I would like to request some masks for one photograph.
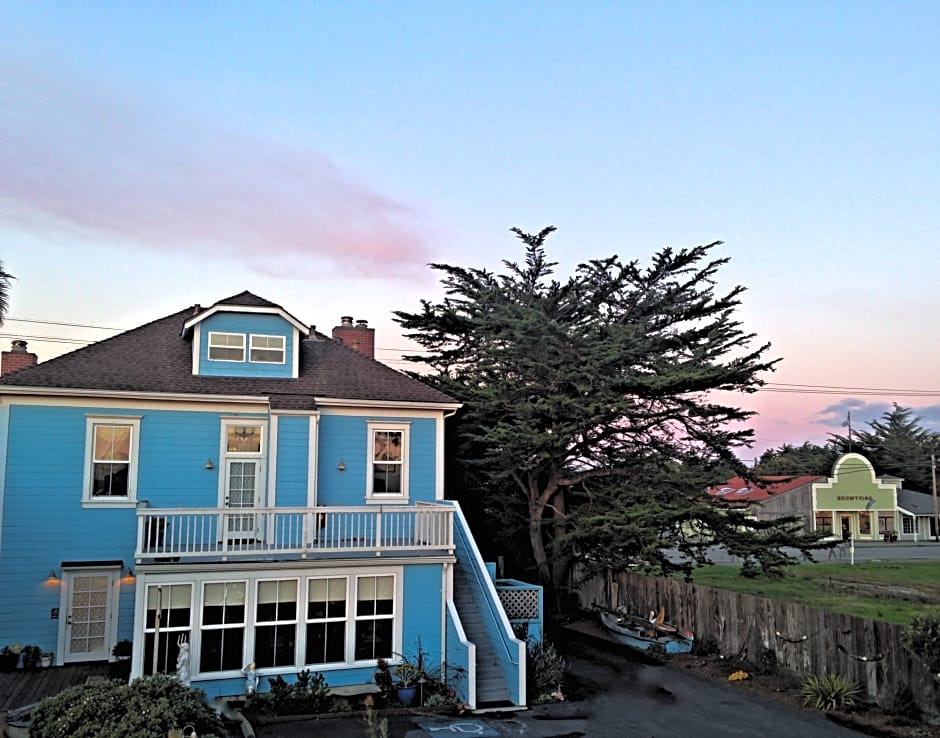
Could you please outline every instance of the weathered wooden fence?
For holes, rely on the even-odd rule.
[[[864,699],[890,709],[898,689],[908,686],[927,723],[940,724],[940,675],[933,675],[922,660],[901,646],[901,625],[838,614],[797,604],[710,588],[662,578],[625,573],[616,575],[597,576],[584,582],[579,589],[578,598],[582,609],[590,609],[593,604],[614,608],[621,606],[631,613],[642,614],[665,607],[668,619],[681,629],[693,631],[698,642],[712,642],[721,654],[739,657],[746,662],[756,665],[772,660],[780,667],[801,676],[834,673],[855,681],[861,686]]]

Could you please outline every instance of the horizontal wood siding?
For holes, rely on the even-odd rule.
[[[624,607],[628,612],[642,614],[665,606],[667,618],[681,629],[693,631],[697,644],[710,643],[725,657],[738,657],[755,666],[772,663],[801,677],[834,673],[855,681],[861,686],[865,700],[890,709],[897,690],[905,685],[910,688],[927,722],[940,723],[940,685],[920,658],[901,646],[902,627],[896,624],[844,615],[802,605],[704,587],[668,579],[624,573],[618,575],[596,576],[583,582],[578,592],[579,603],[584,610],[595,604],[607,607]]]
[[[326,506],[352,506],[364,504],[366,498],[368,459],[368,421],[407,422],[410,426],[408,462],[409,501],[435,501],[436,468],[435,458],[436,442],[436,421],[430,418],[403,418],[395,416],[367,416],[325,415],[320,417],[319,438],[318,504]],[[341,459],[347,468],[341,472],[337,468]]]
[[[276,506],[307,506],[308,464],[310,419],[305,416],[282,416],[277,419],[277,445]]]
[[[293,371],[293,358],[294,348],[292,344],[293,326],[281,317],[274,315],[263,315],[240,313],[217,313],[201,322],[201,332],[199,366],[199,375],[208,376],[268,377],[291,378]],[[237,333],[245,335],[245,362],[208,361],[209,332]],[[285,364],[251,362],[247,360],[250,354],[250,334],[285,336]]]
[[[419,638],[422,650],[429,660],[425,667],[430,668],[441,663],[441,645],[444,601],[442,590],[442,564],[419,564],[405,566],[404,571],[402,653],[412,661],[417,655]]]

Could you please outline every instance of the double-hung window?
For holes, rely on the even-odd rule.
[[[292,665],[296,662],[297,618],[297,581],[293,579],[259,581],[257,591],[255,627],[255,655],[254,660],[258,668],[288,666]]]
[[[368,423],[369,441],[368,447],[369,470],[367,501],[404,502],[408,501],[408,446],[409,426],[405,424]]]
[[[345,659],[347,600],[347,577],[328,577],[308,580],[307,607],[306,647],[305,664],[343,663]]]
[[[358,661],[391,658],[393,654],[395,586],[394,576],[390,575],[375,576],[366,575],[357,577],[356,583],[355,644],[354,660]]]
[[[88,416],[86,420],[86,447],[83,502],[87,503],[120,505],[134,503],[136,499],[138,449],[140,432],[140,416],[124,416],[108,417]]]
[[[199,668],[200,672],[210,672],[239,670],[244,666],[243,651],[245,631],[246,605],[246,581],[241,581],[204,583],[201,623],[200,663]]]
[[[259,363],[272,363],[281,364],[285,363],[285,337],[283,336],[252,334],[250,337],[250,342],[249,361]]]
[[[148,586],[146,596],[143,674],[154,674],[154,652],[156,652],[156,673],[171,673],[175,671],[181,643],[191,641],[192,618],[191,613],[193,584],[187,583]]]
[[[208,357],[209,361],[222,361],[245,362],[245,335],[238,333],[209,332]]]
[[[833,518],[831,512],[817,512],[815,516],[816,531],[821,534],[832,535],[833,527]]]

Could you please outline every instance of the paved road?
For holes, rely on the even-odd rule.
[[[389,735],[393,738],[428,738],[432,736],[559,738],[731,738],[794,738],[858,738],[859,733],[828,721],[822,714],[798,711],[748,693],[731,682],[713,682],[681,669],[641,664],[587,645],[570,659],[572,671],[579,680],[598,691],[585,701],[534,707],[528,711],[449,718],[415,714],[389,716]],[[255,727],[258,738],[310,738],[317,735],[332,738],[361,738],[366,733],[361,719],[353,717],[343,719],[285,722]]]

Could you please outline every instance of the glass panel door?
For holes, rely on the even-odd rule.
[[[65,620],[64,662],[107,660],[112,646],[110,641],[111,635],[109,628],[113,603],[113,589],[118,570],[107,571],[64,572],[64,583],[67,589],[67,612]]]
[[[259,505],[259,486],[258,481],[260,462],[255,460],[239,459],[231,459],[226,462],[226,487],[225,506],[231,510],[252,509]],[[227,515],[226,536],[231,539],[250,540],[258,539],[256,515],[247,514],[245,515]]]

